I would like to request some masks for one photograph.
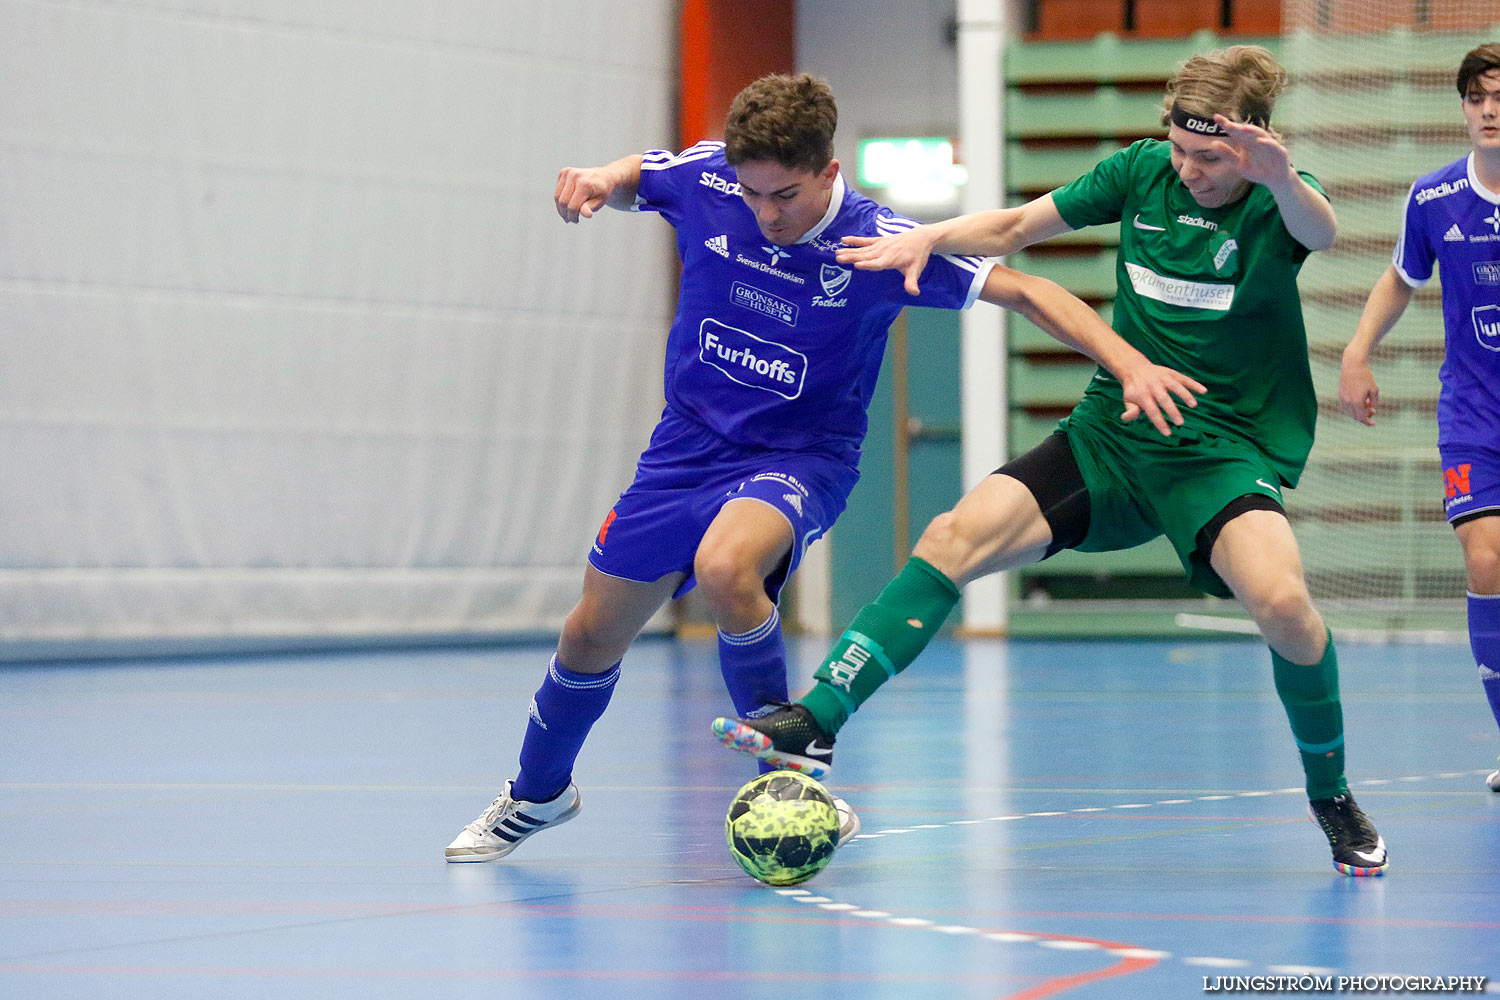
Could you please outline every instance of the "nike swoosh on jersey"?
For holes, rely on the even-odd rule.
[[[1139,214],[1138,213],[1133,220],[1133,225],[1138,229],[1149,231],[1154,231],[1158,232],[1165,231],[1165,227],[1157,226],[1141,222]]]
[[[832,747],[821,747],[817,740],[812,740],[806,747],[803,752],[806,755],[812,757],[827,757],[832,755]]]
[[[1271,484],[1264,481],[1264,480],[1258,478],[1254,481],[1260,485],[1265,487],[1275,493],[1279,495],[1279,490]]]

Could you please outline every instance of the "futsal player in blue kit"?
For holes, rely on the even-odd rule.
[[[1370,352],[1402,315],[1416,289],[1431,279],[1435,262],[1440,267],[1445,346],[1437,411],[1446,514],[1460,542],[1466,566],[1468,619],[1471,646],[1492,711],[1500,725],[1500,42],[1475,47],[1461,61],[1456,81],[1473,150],[1466,156],[1418,179],[1410,189],[1392,264],[1375,283],[1342,360],[1339,391],[1341,409],[1366,425],[1374,425],[1380,394],[1369,363]],[[1500,769],[1488,775],[1488,788],[1500,793]]]
[[[650,151],[595,168],[561,170],[554,198],[563,220],[574,223],[604,208],[658,212],[674,227],[682,265],[678,306],[665,349],[665,408],[629,486],[598,528],[585,571],[582,597],[566,621],[556,650],[530,708],[517,775],[444,851],[449,862],[482,862],[505,856],[531,834],[577,816],[581,799],[571,774],[587,733],[608,705],[626,648],[665,601],[697,585],[718,625],[720,666],[737,713],[752,717],[788,700],[784,646],[775,600],[809,544],[832,527],[858,477],[857,464],[889,326],[905,306],[965,309],[979,298],[1014,310],[1113,372],[1125,384],[1123,420],[1145,416],[1164,435],[1183,420],[1174,398],[1189,406],[1204,386],[1148,359],[1115,334],[1089,307],[1054,284],[977,258],[933,255],[918,296],[906,293],[900,273],[858,271],[834,260],[844,235],[886,235],[915,225],[846,187],[832,152],[837,108],[826,82],[804,75],[762,77],[736,96],[727,119],[724,142],[701,142],[680,153]],[[859,828],[855,813],[839,799],[841,844]]]

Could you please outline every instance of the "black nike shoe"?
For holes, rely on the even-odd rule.
[[[1333,798],[1314,800],[1309,803],[1309,815],[1322,829],[1330,842],[1335,867],[1344,874],[1354,876],[1382,876],[1387,862],[1387,851],[1383,840],[1351,796],[1347,793]]]
[[[722,744],[732,749],[749,754],[776,767],[797,771],[815,779],[822,779],[831,770],[834,739],[819,726],[807,708],[799,704],[782,705],[758,718],[733,719],[721,717],[714,720],[712,730]]]

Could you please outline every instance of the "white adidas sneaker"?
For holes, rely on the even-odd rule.
[[[858,834],[861,828],[861,822],[857,814],[843,798],[836,796],[831,796],[839,817],[840,823],[836,846],[841,847]]]
[[[531,835],[543,829],[563,823],[575,817],[581,809],[581,797],[577,786],[571,782],[560,794],[547,802],[539,803],[513,798],[511,794],[512,782],[507,780],[501,793],[477,819],[466,826],[444,851],[447,862],[483,862],[506,856]]]

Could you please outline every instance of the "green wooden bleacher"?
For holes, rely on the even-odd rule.
[[[1007,257],[1006,264],[1024,272],[1040,276],[1056,282],[1086,301],[1108,300],[1113,298],[1116,285],[1115,276],[1115,256],[1112,245],[1090,246],[1080,245],[1080,253],[1055,253],[1050,246],[1044,249],[1033,248]]]
[[[1129,92],[1110,85],[1102,85],[1090,91],[1050,93],[1013,91],[1007,95],[1004,111],[1010,137],[1022,139],[1096,139],[1100,137],[1122,137],[1133,138],[1161,131],[1161,95]]]
[[[1009,86],[1104,84],[1155,85],[1168,79],[1178,64],[1195,53],[1233,43],[1262,44],[1276,52],[1281,44],[1280,37],[1222,36],[1209,29],[1176,38],[1124,38],[1114,33],[1101,33],[1088,40],[1072,41],[1018,40],[1008,46],[1005,55],[1006,80]],[[1154,97],[1159,107],[1160,92]]]
[[[1055,189],[1088,171],[1093,165],[1123,147],[1124,143],[1114,140],[1103,140],[1078,146],[1049,146],[1030,148],[1020,140],[1012,139],[1007,143],[1006,160],[1006,182],[1010,190],[1038,194]]]
[[[1447,91],[1456,95],[1451,82],[1459,57],[1476,42],[1471,39],[1488,33],[1492,38],[1500,28],[1500,11],[1496,11],[1495,22],[1488,29],[1476,28],[1462,32],[1444,31],[1415,31],[1397,25],[1388,31],[1359,35],[1359,45],[1332,52],[1317,47],[1315,59],[1303,59],[1303,50],[1317,45],[1317,39],[1303,32],[1290,32],[1283,37],[1277,51],[1286,63],[1316,61],[1320,74],[1344,74],[1357,76],[1402,69],[1449,79]]]

